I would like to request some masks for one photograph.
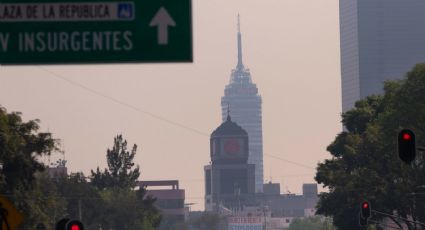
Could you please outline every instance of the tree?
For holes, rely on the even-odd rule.
[[[108,168],[102,172],[97,168],[96,172],[91,171],[92,175],[92,183],[100,189],[111,188],[134,188],[140,175],[139,165],[133,169],[134,165],[133,160],[137,150],[137,146],[138,145],[134,144],[131,152],[127,151],[127,141],[123,139],[122,135],[119,135],[114,138],[114,144],[111,150],[109,148],[107,151],[107,160]]]
[[[156,229],[159,225],[161,220],[161,216],[159,212],[154,206],[155,199],[150,197],[146,197],[146,190],[142,187],[136,189],[137,181],[140,175],[140,171],[139,166],[134,167],[133,161],[138,146],[134,145],[131,151],[127,151],[127,141],[123,139],[122,135],[119,135],[114,138],[114,145],[112,149],[108,149],[106,154],[107,158],[108,167],[101,171],[98,167],[95,171],[91,170],[91,183],[98,189],[102,202],[104,202],[102,209],[103,212],[99,214],[99,224],[104,229],[117,229],[128,230],[139,229],[150,230]]]
[[[413,70],[409,72],[403,80],[385,82],[384,87],[384,94],[380,96],[371,96],[357,102],[352,110],[348,111],[342,115],[342,122],[346,128],[346,131],[341,132],[327,148],[332,157],[318,165],[315,180],[329,189],[329,192],[320,194],[317,213],[332,217],[336,227],[343,229],[358,229],[358,215],[360,204],[364,199],[370,201],[374,210],[424,222],[425,216],[417,205],[418,197],[412,196],[417,187],[425,184],[424,176],[425,171],[423,155],[418,154],[418,159],[411,165],[407,165],[398,158],[396,143],[396,136],[399,130],[403,128],[415,130],[419,146],[424,146],[425,128],[425,64],[417,64]],[[414,225],[393,217],[388,217],[400,227],[405,223],[409,229],[415,229]],[[383,219],[383,215],[372,215],[372,218],[379,221]]]
[[[112,229],[133,230],[140,229],[153,230],[157,228],[161,220],[161,216],[153,204],[155,200],[145,196],[145,190],[132,190],[117,188],[101,191],[102,198],[105,203],[104,214],[101,219],[100,223],[103,229]]]
[[[0,107],[0,193],[8,195],[14,204],[26,217],[23,229],[33,229],[36,223],[42,222],[47,223],[53,223],[54,213],[58,215],[64,212],[63,208],[64,200],[57,196],[56,190],[46,174],[42,173],[45,167],[38,159],[43,156],[49,155],[54,151],[58,150],[58,141],[52,138],[51,133],[39,132],[39,120],[23,121],[20,113],[16,112],[8,113],[5,108]]]
[[[102,198],[97,188],[91,185],[87,180],[83,173],[80,172],[76,173],[72,173],[68,176],[64,176],[58,177],[54,180],[57,188],[61,196],[67,201],[66,210],[66,216],[72,219],[78,219],[84,222],[85,228],[89,230],[94,229],[98,230],[98,226],[101,220],[101,218],[104,214],[104,210],[106,206],[105,202]]]
[[[37,224],[42,223],[46,226],[53,226],[57,220],[63,217],[67,214],[67,201],[60,193],[54,182],[50,177],[47,172],[37,172],[35,175],[35,182],[33,188],[29,190],[17,190],[14,194],[16,198],[15,201],[25,212],[25,222],[21,229],[33,229]]]
[[[38,120],[31,120],[27,122],[22,121],[21,114],[17,112],[8,113],[4,108],[0,107],[0,156],[1,174],[0,189],[3,193],[5,192],[10,193],[17,189],[30,189],[33,185],[35,172],[44,170],[44,165],[37,160],[40,156],[48,155],[53,151],[58,149],[57,146],[57,140],[53,139],[50,133],[37,132],[39,129]]]

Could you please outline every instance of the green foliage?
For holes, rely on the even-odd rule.
[[[2,166],[0,185],[0,191],[10,193],[18,188],[29,189],[33,186],[34,176],[35,172],[43,170],[43,164],[37,161],[37,158],[49,154],[56,149],[56,141],[52,138],[50,133],[46,133],[38,132],[39,127],[38,120],[31,120],[27,122],[22,121],[21,114],[16,112],[8,113],[5,108],[0,107],[0,163]]]
[[[92,176],[92,183],[100,189],[111,188],[134,188],[138,179],[140,175],[140,170],[138,165],[133,169],[134,165],[133,160],[137,150],[137,145],[133,145],[131,152],[127,151],[127,141],[123,139],[122,135],[119,135],[114,138],[114,144],[111,150],[109,148],[107,151],[107,160],[108,168],[101,172],[98,167],[96,171],[91,170]]]
[[[69,175],[57,175],[52,177],[44,171],[45,167],[38,159],[43,156],[48,155],[57,150],[57,141],[52,138],[51,134],[38,132],[39,127],[37,119],[26,122],[22,121],[21,113],[8,113],[4,108],[0,107],[0,193],[9,197],[12,201],[25,216],[25,221],[21,228],[27,230],[35,230],[35,226],[39,223],[43,223],[48,229],[52,229],[55,223],[60,219],[66,217],[82,220],[87,230],[110,229],[130,230],[137,229],[152,230],[157,228],[161,220],[161,216],[158,211],[153,205],[156,200],[145,196],[147,191],[143,188],[138,190],[134,189],[140,173],[138,166],[134,167],[133,160],[138,146],[134,145],[131,151],[127,151],[127,143],[120,135],[115,138],[113,148],[107,151],[108,168],[101,172],[98,167],[96,172],[92,172],[92,182],[88,181],[83,173],[73,173]],[[58,161],[59,167],[65,167],[66,161]]]
[[[146,209],[144,202],[143,197],[135,191],[117,188],[117,189],[101,191],[101,195],[106,204],[104,212],[109,214],[102,219],[101,224],[102,228],[109,229],[149,229],[153,227],[150,221],[153,220],[159,222],[160,218],[159,214],[152,212]],[[153,219],[158,218],[158,221]]]
[[[67,202],[66,210],[67,212],[66,216],[72,219],[79,219],[84,223],[87,230],[98,230],[99,228],[106,229],[134,230],[139,229],[155,229],[159,224],[161,217],[158,211],[153,205],[155,200],[149,197],[145,197],[145,189],[138,190],[134,190],[126,188],[111,188],[100,190],[87,181],[82,173],[75,173],[67,177],[56,178],[55,182],[62,196],[66,198]]]
[[[65,198],[67,202],[66,208],[67,214],[66,216],[72,219],[78,219],[84,222],[87,229],[98,229],[97,227],[99,224],[99,216],[102,216],[104,212],[105,203],[102,199],[97,189],[89,183],[83,173],[73,173],[68,176],[63,176],[55,178],[53,180],[61,196]]]
[[[419,198],[411,194],[419,187],[425,183],[424,155],[418,154],[417,161],[411,165],[407,165],[398,158],[396,138],[398,131],[403,128],[408,128],[415,131],[419,146],[424,146],[425,128],[425,64],[418,64],[403,80],[386,82],[384,88],[384,96],[371,96],[356,103],[354,108],[342,115],[342,121],[347,130],[339,134],[327,149],[333,157],[318,165],[315,180],[329,189],[329,192],[320,194],[317,213],[333,217],[334,224],[340,229],[358,229],[358,215],[360,204],[363,200],[370,200],[373,209],[388,213],[395,213],[404,218],[411,217],[422,222],[425,222],[425,215],[418,207]],[[391,219],[400,226],[405,223],[395,217]],[[381,220],[383,216],[373,215],[372,219]],[[415,229],[411,224],[407,224],[409,229]]]
[[[98,167],[95,171],[91,170],[91,184],[98,189],[99,194],[103,202],[102,213],[98,214],[98,221],[103,229],[120,229],[124,230],[141,229],[154,229],[159,226],[161,219],[159,212],[154,206],[155,199],[149,197],[145,197],[146,191],[144,188],[134,189],[140,174],[139,166],[134,167],[133,161],[138,146],[134,145],[131,151],[127,151],[127,141],[123,139],[122,135],[119,135],[114,138],[114,144],[112,149],[108,149],[106,154],[108,167],[102,171]]]
[[[288,229],[289,230],[333,230],[337,229],[332,225],[332,222],[330,218],[327,218],[318,216],[314,216],[314,217],[305,218],[301,219],[296,219],[292,221]]]
[[[19,210],[27,217],[23,227],[25,229],[32,229],[37,222],[49,223],[53,222],[56,214],[59,215],[64,213],[63,205],[67,202],[57,195],[57,191],[45,173],[40,173],[46,167],[36,159],[49,154],[53,151],[57,150],[57,141],[53,139],[50,133],[37,132],[39,129],[38,120],[23,121],[20,113],[15,112],[9,113],[4,108],[0,107],[0,194],[6,194]]]
[[[45,171],[41,173],[36,173],[35,178],[35,184],[31,190],[16,190],[14,194],[16,198],[14,202],[24,210],[25,220],[24,225],[21,229],[34,229],[37,223],[42,223],[46,226],[53,226],[57,220],[66,215],[67,211],[67,200],[61,196],[54,182]]]

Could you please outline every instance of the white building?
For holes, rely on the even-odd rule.
[[[340,29],[341,51],[342,97],[342,107],[343,113],[353,107],[356,100],[362,99],[372,94],[381,94],[384,80],[401,79],[416,63],[425,62],[425,1],[421,0],[340,0]]]
[[[257,89],[256,85],[252,82],[249,70],[245,68],[242,62],[242,49],[240,27],[238,17],[238,31],[237,35],[238,43],[238,62],[236,68],[232,70],[230,82],[225,88],[224,95],[221,100],[222,114],[222,118],[223,122],[226,121],[229,109],[232,120],[239,124],[243,129],[247,131],[249,140],[249,155],[248,162],[251,164],[255,164],[255,192],[258,193],[262,192],[263,186],[263,151],[262,128],[262,101]]]

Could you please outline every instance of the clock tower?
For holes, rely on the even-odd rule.
[[[223,123],[211,134],[210,143],[210,150],[211,160],[212,164],[246,164],[248,160],[248,135],[246,131],[234,122],[231,121],[230,115],[228,115],[227,120]]]
[[[248,205],[253,202],[253,198],[255,191],[255,164],[248,164],[249,145],[247,132],[240,126],[236,123],[232,121],[230,115],[228,115],[226,121],[219,126],[211,135],[210,140],[210,150],[211,164],[204,167],[205,175],[205,207],[206,211],[217,211],[221,208],[234,209],[241,209],[244,205]]]

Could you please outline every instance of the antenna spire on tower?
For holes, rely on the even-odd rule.
[[[240,16],[238,12],[238,20],[237,25],[238,29],[238,33],[240,33]]]
[[[240,16],[238,13],[237,20],[237,26],[238,31],[237,35],[238,47],[238,57],[237,70],[245,69],[244,68],[242,61],[242,44],[240,26]]]

